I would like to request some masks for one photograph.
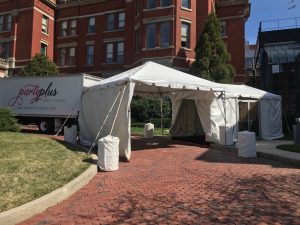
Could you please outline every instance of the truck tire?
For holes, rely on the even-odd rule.
[[[39,130],[41,133],[50,134],[48,133],[53,133],[54,131],[54,121],[50,119],[41,119],[38,123]]]

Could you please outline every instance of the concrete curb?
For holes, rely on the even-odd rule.
[[[262,152],[257,151],[257,156],[260,157],[270,159],[276,161],[293,166],[293,167],[300,168],[300,162],[299,160],[285,157],[273,154]]]
[[[292,167],[300,168],[300,161],[297,159],[289,157],[286,157],[281,155],[276,152],[274,150],[273,154],[261,151],[257,148],[256,152],[258,157],[269,159],[283,163],[289,165],[294,166]],[[238,152],[238,148],[236,147],[230,146],[226,146],[219,144],[214,144],[214,143],[210,145],[210,148],[212,148],[220,150],[226,150]],[[287,152],[286,154],[288,154]]]
[[[63,186],[44,196],[20,206],[4,212],[0,213],[0,224],[11,225],[19,223],[36,215],[42,212],[48,208],[55,205],[60,202],[66,199],[76,192],[88,183],[97,173],[97,165],[93,164],[79,176],[73,180]],[[95,160],[97,159],[96,155],[92,155],[92,159]]]

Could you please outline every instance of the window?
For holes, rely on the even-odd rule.
[[[61,66],[65,66],[66,62],[66,48],[60,48],[59,51],[59,65]]]
[[[113,43],[108,43],[106,46],[106,63],[112,63],[113,61]]]
[[[8,59],[9,58],[10,48],[10,43],[8,42],[3,42],[5,43],[0,43],[0,58],[4,59]]]
[[[169,47],[170,45],[170,23],[166,22],[168,23],[161,23],[160,26],[160,47]]]
[[[93,63],[94,55],[94,45],[88,45],[87,48],[87,65],[93,65],[94,61]]]
[[[157,7],[156,6],[156,0],[147,0],[147,8],[150,9]]]
[[[117,63],[123,63],[124,61],[124,42],[118,42],[117,45]]]
[[[123,12],[121,13],[119,13],[118,16],[118,25],[119,29],[124,29],[125,25],[125,13]]]
[[[4,31],[4,16],[0,16],[0,31]]]
[[[190,0],[182,0],[182,7],[190,9],[191,7],[191,5]]]
[[[154,24],[149,24],[147,27],[146,42],[147,40],[146,47],[149,48],[155,48],[156,46],[156,25]]]
[[[169,6],[171,5],[171,0],[161,0],[160,3],[161,8],[162,7]]]
[[[69,50],[69,63],[67,64],[71,65],[75,65],[75,47],[70,47]]]
[[[49,21],[48,17],[44,16],[42,16],[42,32],[47,34],[48,32],[48,21]]]
[[[95,33],[95,19],[96,18],[92,17],[88,19],[88,33]]]
[[[114,30],[114,19],[115,15],[113,14],[109,14],[107,17],[107,30],[110,31]]]
[[[41,45],[40,54],[45,55],[47,55],[47,44],[43,43],[41,43]]]
[[[60,48],[59,51],[59,65],[63,67],[64,66],[70,66],[75,65],[76,61],[75,63],[76,50],[75,47],[68,47],[63,48]]]
[[[221,26],[221,37],[226,37],[227,36],[226,25],[226,21],[222,21],[220,22]]]
[[[9,15],[7,17],[7,30],[10,31],[11,29],[12,21],[12,17],[13,16]]]
[[[62,21],[61,24],[61,33],[60,31],[61,36],[67,36],[67,32],[68,26],[67,21]]]
[[[190,24],[188,23],[182,23],[181,28],[181,47],[186,48],[190,48]]]
[[[8,14],[6,15],[1,15],[0,18],[0,32],[5,31],[9,31],[11,30],[12,20],[12,16]]]
[[[75,20],[71,20],[70,23],[70,35],[76,35],[77,23],[77,21]]]

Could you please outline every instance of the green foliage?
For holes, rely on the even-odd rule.
[[[132,101],[131,106],[131,116],[133,121],[136,122],[140,122],[144,123],[146,122],[150,122],[152,118],[159,118],[161,117],[160,100],[159,98],[149,97],[145,98],[139,99],[134,98]],[[162,106],[163,110],[163,118],[170,118],[171,116],[171,104],[170,100],[164,100]]]
[[[0,108],[0,131],[10,131],[15,132],[20,131],[20,127],[17,122],[17,121],[14,116],[15,116],[13,112],[10,109],[6,108]]]
[[[220,22],[215,13],[210,13],[205,22],[205,27],[198,41],[195,49],[196,57],[195,61],[192,65],[190,69],[191,73],[202,78],[222,83],[231,83],[234,75],[235,75],[235,70],[233,66],[227,63],[230,61],[231,57],[227,50],[226,46],[223,41],[221,37],[221,26]]]
[[[19,75],[22,76],[42,76],[57,75],[58,73],[55,63],[52,62],[48,57],[48,56],[41,54],[36,54],[34,58],[30,61],[28,65],[27,65],[20,71]]]

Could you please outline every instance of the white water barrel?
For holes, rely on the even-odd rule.
[[[77,127],[76,125],[72,125],[70,128],[66,126],[64,128],[64,141],[74,144],[77,144]]]
[[[119,156],[119,138],[117,137],[111,136],[109,135],[98,140],[98,162],[97,164],[101,170],[106,171],[114,171],[118,170]]]
[[[225,145],[233,145],[233,127],[226,127],[223,125],[221,126],[219,126],[220,138],[220,144]]]
[[[256,157],[256,136],[255,132],[242,131],[244,132],[238,132],[238,155],[241,157]]]
[[[154,134],[154,124],[150,123],[148,123],[144,125],[144,138],[153,138]]]

